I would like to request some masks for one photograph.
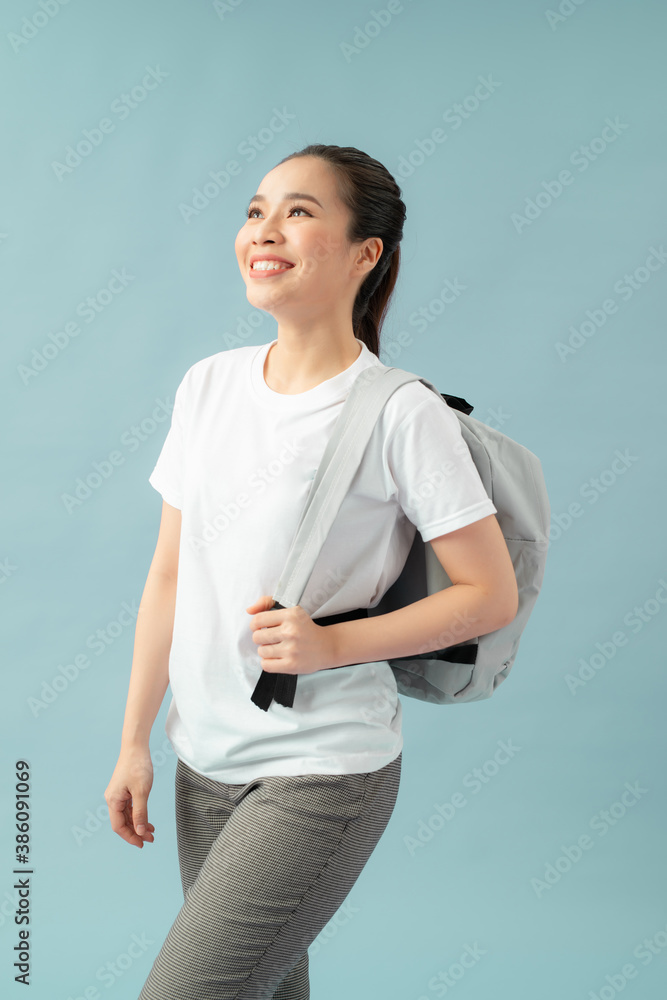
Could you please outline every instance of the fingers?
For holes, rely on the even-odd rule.
[[[147,832],[147,825],[148,821],[147,812],[147,798],[140,793],[133,796],[131,808],[131,817],[133,821],[136,834],[141,837]]]
[[[131,845],[142,848],[145,842],[154,843],[154,825],[148,821],[147,810],[147,793],[143,790],[132,793],[128,787],[121,785],[121,790],[107,791],[105,795],[108,807],[111,826],[114,832]]]
[[[131,819],[130,808],[124,800],[117,802],[108,802],[109,816],[112,829],[117,834],[128,843],[143,847],[143,840],[135,833]]]
[[[131,820],[133,819],[134,831],[136,836],[141,839],[142,843],[141,846],[143,846],[143,842],[148,842],[152,843],[154,839],[153,833],[155,828],[152,824],[148,823],[147,817],[144,812],[143,819],[139,821],[136,811],[133,810],[133,816]]]
[[[258,610],[270,610],[276,602],[271,595],[262,595],[261,597],[245,609],[248,613],[256,614]]]
[[[108,806],[111,826],[114,832],[131,845],[142,848],[145,841],[153,843],[154,839],[153,833],[155,829],[154,825],[148,822],[145,813],[141,831],[137,829],[138,824],[133,817],[133,808],[129,799],[121,799],[108,801]]]

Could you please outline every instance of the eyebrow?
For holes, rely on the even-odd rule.
[[[315,197],[308,194],[296,192],[293,192],[284,194],[283,201],[298,199],[306,200],[316,203],[320,208],[324,208]],[[265,195],[255,194],[248,204],[248,209],[252,203],[256,201],[266,201]]]

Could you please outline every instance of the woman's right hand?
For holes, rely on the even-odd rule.
[[[114,771],[104,794],[107,803],[112,829],[130,844],[142,848],[145,842],[153,842],[155,826],[148,822],[147,809],[147,801],[153,782],[153,769],[150,752],[146,750],[121,751]]]

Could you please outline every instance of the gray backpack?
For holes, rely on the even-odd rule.
[[[437,650],[389,659],[399,694],[438,704],[453,704],[488,699],[508,675],[515,659],[520,638],[538,596],[544,576],[551,511],[540,461],[533,453],[504,434],[469,415],[474,408],[462,398],[440,394],[432,383],[417,374],[382,365],[372,365],[362,371],[351,387],[310,488],[282,576],[274,592],[275,609],[298,605],[322,546],[361,461],[366,446],[385,403],[399,386],[419,379],[457,413],[462,435],[484,486],[497,510],[496,515],[515,568],[518,590],[518,613],[510,623],[495,631]],[[320,625],[355,617],[386,614],[452,585],[431,547],[417,532],[401,574],[375,607],[317,619]],[[273,698],[281,704],[292,708],[298,675],[263,672],[250,699],[266,712]]]

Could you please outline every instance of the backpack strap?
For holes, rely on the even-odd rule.
[[[433,384],[417,374],[380,364],[369,366],[358,375],[352,385],[325,449],[301,515],[283,572],[272,595],[277,609],[296,606],[300,601],[322,547],[361,461],[364,452],[378,419],[387,401],[400,386],[412,381],[422,381],[441,398],[440,394]],[[253,702],[266,711],[273,699],[287,707],[292,707],[298,675],[274,673],[263,671],[251,697]]]
[[[362,371],[353,384],[327,444],[313,481],[280,579],[273,593],[273,598],[286,607],[297,605],[301,599],[318,556],[359,465],[371,435],[387,400],[403,384],[420,379],[419,375],[394,368],[374,365]]]

